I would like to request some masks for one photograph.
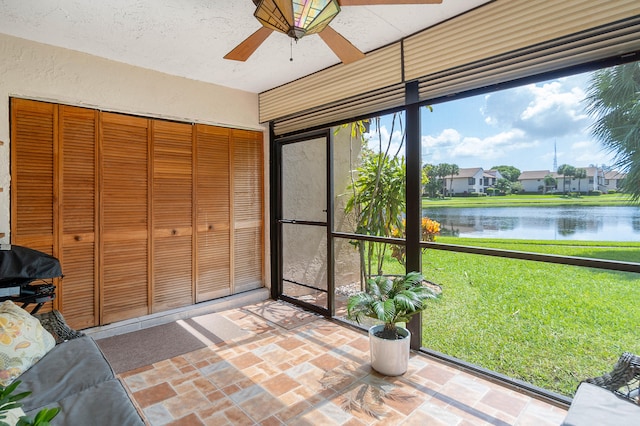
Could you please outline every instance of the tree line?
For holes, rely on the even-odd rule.
[[[450,194],[454,176],[458,176],[460,169],[457,164],[441,163],[436,165],[428,164],[423,165],[422,170],[422,179],[423,193],[433,198],[440,196],[440,197],[444,197],[447,192],[446,188],[447,184],[447,177],[450,177],[449,192]]]

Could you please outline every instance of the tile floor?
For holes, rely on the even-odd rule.
[[[256,309],[238,308],[219,313],[248,332],[242,336],[120,375],[150,425],[462,425],[559,425],[566,414],[565,410],[443,364],[421,354],[412,354],[408,373],[399,377],[383,377],[370,369],[367,334],[319,317],[281,326],[256,314]]]

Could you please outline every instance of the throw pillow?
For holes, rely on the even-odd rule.
[[[51,334],[43,328],[39,321],[24,310],[10,301],[5,301],[0,306],[0,385],[7,386],[21,374],[34,364],[55,346],[55,340]]]
[[[18,407],[19,408],[14,408],[6,411],[3,413],[5,417],[3,417],[5,418],[0,420],[1,421],[9,425],[10,426],[15,426],[18,422],[20,418],[20,417],[25,416],[25,414],[22,408]]]

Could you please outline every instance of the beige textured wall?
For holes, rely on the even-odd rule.
[[[5,142],[0,148],[0,203],[0,232],[5,234],[0,243],[10,243],[10,140],[9,97],[20,97],[95,108],[110,111],[255,130],[266,130],[258,121],[258,94],[246,92],[169,75],[104,59],[70,50],[50,46],[0,34],[0,141]],[[265,143],[265,164],[268,164],[268,143]],[[269,138],[266,132],[265,141]]]

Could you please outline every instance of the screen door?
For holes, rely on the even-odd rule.
[[[328,315],[330,307],[329,292],[331,261],[329,242],[327,204],[328,197],[327,182],[329,133],[323,133],[317,136],[282,144],[280,152],[280,217],[278,221],[280,236],[281,297]]]

